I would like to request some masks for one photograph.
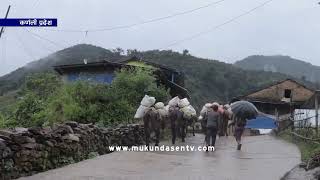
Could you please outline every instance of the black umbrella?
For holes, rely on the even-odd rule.
[[[231,109],[233,113],[236,118],[246,119],[250,120],[251,119],[255,119],[259,113],[256,107],[251,103],[247,101],[237,101],[230,105]]]

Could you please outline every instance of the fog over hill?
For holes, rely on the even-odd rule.
[[[320,82],[320,66],[316,66],[309,63],[301,60],[295,59],[289,56],[283,56],[279,55],[271,56],[253,55],[255,56],[250,56],[242,60],[236,62],[235,65],[246,70],[259,70],[273,72],[278,72],[292,76],[298,78],[303,79],[314,82]]]

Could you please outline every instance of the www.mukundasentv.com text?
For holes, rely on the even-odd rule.
[[[213,151],[216,149],[212,146],[193,146],[189,145],[181,146],[172,146],[163,145],[159,146],[148,146],[150,147],[144,146],[130,146],[132,147],[126,146],[109,146],[109,151],[120,151],[139,152],[193,152],[200,151],[198,152],[209,151]]]

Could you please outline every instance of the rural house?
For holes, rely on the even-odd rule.
[[[276,127],[275,125],[276,123],[279,129],[284,129],[293,123],[288,119],[291,117],[296,118],[295,114],[297,110],[302,109],[305,105],[314,95],[315,91],[291,79],[286,79],[286,80],[278,82],[256,91],[252,92],[248,94],[234,99],[234,101],[241,100],[245,100],[250,102],[254,104],[258,109],[259,111],[272,116],[260,116],[253,120],[249,121],[246,128],[251,129],[272,129]]]
[[[106,60],[102,60],[88,63],[85,61],[81,64],[73,64],[54,66],[54,70],[61,75],[64,82],[73,82],[79,80],[83,80],[101,83],[111,84],[116,74],[115,72],[123,68],[135,68],[152,69],[157,80],[157,85],[163,85],[167,88],[170,88],[170,93],[172,96],[189,97],[189,93],[184,87],[184,75],[180,72],[174,69],[157,64],[146,61],[143,61],[135,57],[126,59],[122,59],[115,61],[111,62]]]
[[[261,112],[272,115],[279,116],[293,113],[294,109],[300,109],[314,94],[314,90],[311,89],[291,79],[286,79],[286,80],[278,82],[267,87],[243,96],[236,98],[236,100],[245,100],[253,103]]]

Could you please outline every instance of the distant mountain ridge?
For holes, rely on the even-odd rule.
[[[253,55],[255,56],[250,56],[242,60],[236,62],[234,65],[243,69],[248,70],[259,70],[271,72],[277,72],[289,75],[298,78],[307,80],[313,82],[319,83],[320,81],[320,66],[316,66],[298,59],[291,58],[290,56],[283,56],[279,55],[275,56],[271,56]]]

